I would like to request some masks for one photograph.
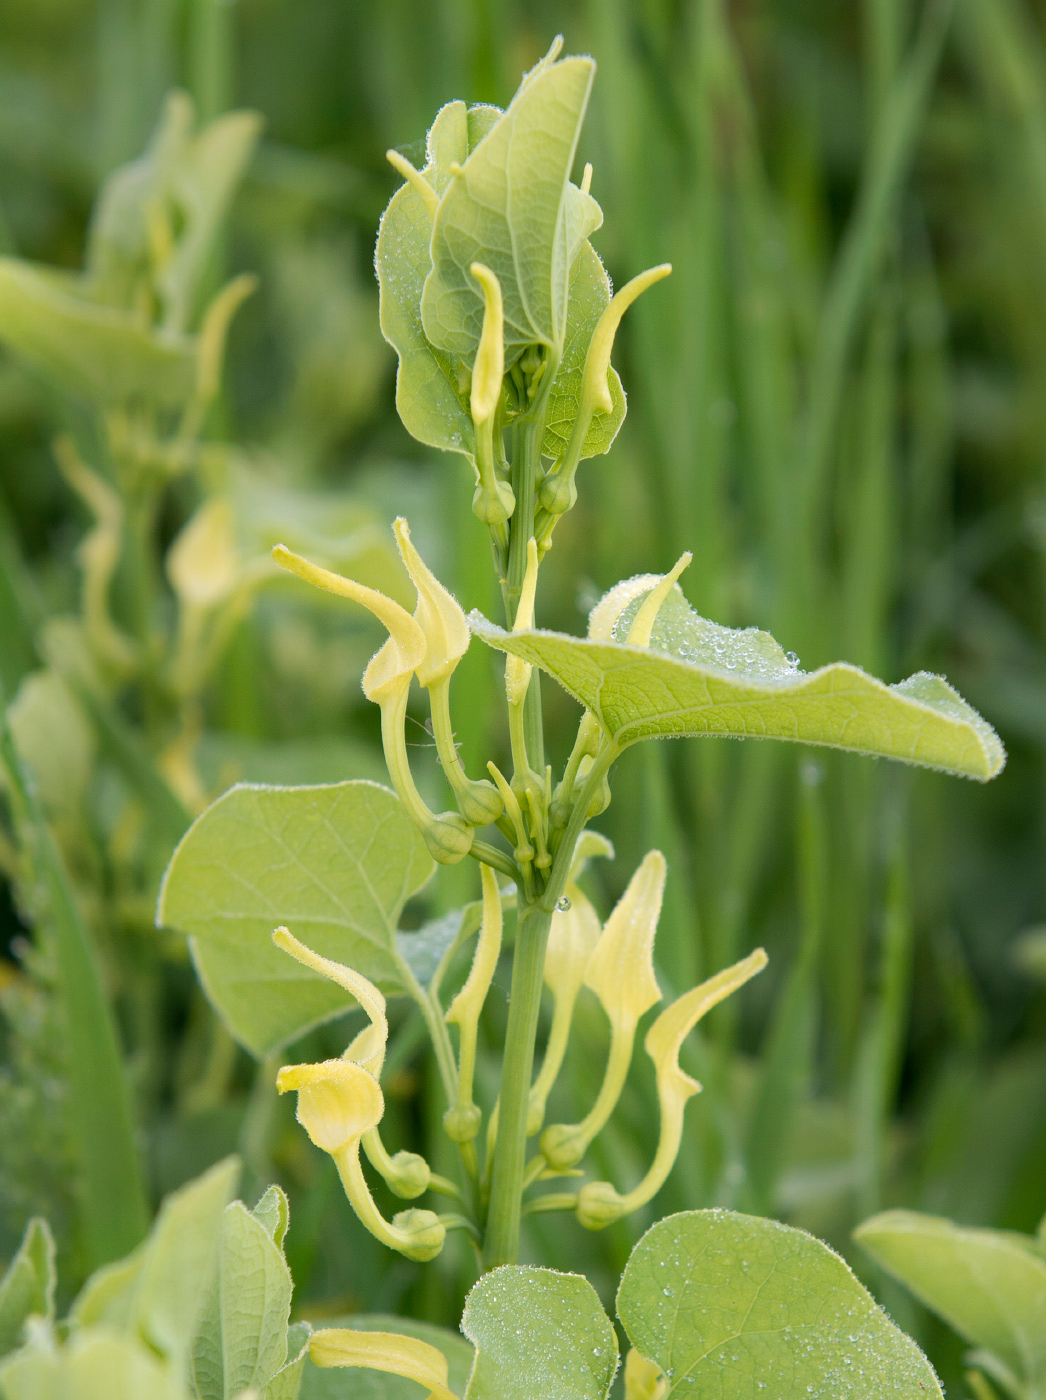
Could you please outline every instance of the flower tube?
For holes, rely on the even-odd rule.
[[[551,1167],[560,1170],[574,1166],[607,1121],[620,1096],[631,1060],[636,1029],[641,1016],[662,998],[653,970],[653,944],[662,904],[667,868],[663,854],[655,850],[647,854],[608,920],[587,965],[584,981],[602,1003],[611,1025],[611,1043],[603,1083],[592,1109],[579,1124],[552,1124],[541,1137],[541,1151]]]
[[[576,1209],[577,1218],[586,1228],[597,1230],[646,1204],[663,1185],[678,1155],[682,1134],[684,1110],[688,1099],[699,1092],[702,1086],[680,1069],[677,1058],[686,1035],[706,1013],[764,968],[768,958],[762,948],[681,996],[658,1017],[649,1030],[643,1046],[655,1065],[661,1121],[660,1137],[653,1163],[643,1180],[630,1192],[621,1196],[609,1182],[590,1182],[581,1188]]]

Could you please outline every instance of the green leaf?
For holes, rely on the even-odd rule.
[[[234,1036],[259,1057],[356,1005],[346,992],[273,947],[271,931],[281,924],[322,955],[352,966],[391,994],[404,989],[395,936],[402,905],[429,879],[435,867],[420,835],[397,797],[387,789],[365,780],[310,787],[272,788],[245,785],[234,787],[198,816],[176,849],[161,886],[157,924],[188,934],[193,957],[205,990]]]
[[[450,356],[436,349],[426,338],[420,309],[425,281],[431,269],[430,246],[433,222],[423,199],[410,182],[396,191],[380,222],[375,258],[380,294],[380,322],[383,335],[399,356],[395,406],[406,428],[418,441],[440,449],[460,452],[474,459],[474,430],[468,406],[469,373]],[[438,193],[450,179],[450,164],[464,162],[468,157],[469,119],[464,103],[454,101],[439,111],[427,138],[428,161],[422,174]]]
[[[891,687],[847,663],[835,663],[808,674],[799,670],[770,635],[755,628],[731,629],[699,618],[676,588],[666,599],[655,623],[649,649],[629,645],[616,637],[625,636],[648,590],[639,593],[622,615],[609,642],[538,630],[507,633],[475,612],[470,619],[473,631],[489,645],[541,667],[597,717],[611,738],[621,748],[643,738],[703,735],[784,739],[891,758],[985,781],[997,775],[1005,763],[1005,751],[993,728],[940,677],[921,672]]]
[[[223,1213],[236,1187],[240,1171],[239,1159],[229,1158],[165,1199],[147,1240],[128,1258],[100,1269],[86,1282],[71,1311],[70,1320],[81,1329],[103,1324],[141,1340],[179,1365],[186,1362],[213,1270]]]
[[[277,1249],[282,1250],[289,1224],[289,1205],[285,1192],[278,1185],[271,1185],[262,1196],[251,1213],[254,1220],[261,1224]]]
[[[566,450],[573,423],[579,411],[584,368],[589,345],[600,317],[611,300],[611,284],[599,256],[586,239],[581,245],[571,268],[567,325],[561,362],[549,397],[543,454],[557,461]],[[609,414],[596,411],[582,447],[581,458],[588,458],[608,451],[625,417],[626,403],[624,391],[616,371],[612,367],[607,378],[614,409]]]
[[[24,1323],[31,1316],[54,1319],[55,1247],[49,1227],[43,1218],[33,1218],[28,1224],[19,1249],[0,1282],[0,1356],[6,1355],[21,1343]]]
[[[307,1360],[305,1366],[300,1400],[343,1400],[350,1395],[353,1400],[419,1400],[420,1394],[417,1383],[399,1376],[363,1368],[321,1368]],[[464,1394],[475,1355],[472,1346],[459,1333],[437,1325],[405,1317],[381,1314],[355,1314],[325,1322],[326,1326],[351,1328],[362,1331],[394,1332],[421,1340],[441,1350],[447,1358],[449,1388],[459,1395]]]
[[[503,1266],[485,1275],[469,1292],[461,1325],[462,1332],[475,1345],[477,1353],[465,1400],[570,1400],[605,1400],[618,1364],[617,1336],[590,1283],[582,1276],[526,1266]]]
[[[1046,1385],[1046,1262],[1032,1238],[998,1231],[958,1226],[945,1219],[899,1210],[877,1215],[857,1228],[854,1236],[880,1265],[893,1274],[965,1339],[995,1355],[1023,1391],[1042,1394]]]
[[[179,334],[153,334],[133,313],[95,304],[76,294],[77,283],[61,284],[58,279],[14,258],[0,258],[0,338],[10,349],[55,380],[59,387],[74,395],[105,404],[116,404],[136,399],[172,406],[186,402],[196,386],[196,342]]]
[[[133,1338],[122,1337],[102,1328],[93,1328],[73,1336],[66,1345],[56,1349],[50,1336],[42,1335],[0,1364],[0,1395],[5,1400],[188,1400],[175,1368]]]
[[[526,79],[508,108],[465,162],[439,201],[431,241],[432,269],[425,282],[421,308],[425,334],[434,346],[472,362],[482,329],[483,301],[469,268],[475,260],[489,266],[499,280],[504,301],[506,360],[525,345],[539,343],[562,350],[566,333],[569,278],[573,253],[602,220],[597,204],[578,189],[569,195],[568,184],[596,65],[589,58],[569,58],[557,63],[543,64]]]
[[[308,1354],[307,1350],[311,1327],[306,1323],[296,1323],[287,1329],[287,1361],[268,1383],[263,1391],[262,1400],[299,1400]]]
[[[287,1199],[276,1186],[265,1195],[253,1215],[239,1200],[227,1206],[222,1220],[217,1266],[192,1348],[193,1381],[199,1400],[234,1400],[244,1390],[264,1391],[288,1360],[288,1327],[293,1284],[277,1235],[282,1243],[287,1221]]]
[[[637,1243],[626,1266],[618,1294],[618,1313],[634,1347],[663,1370],[668,1382],[665,1400],[675,1395],[757,1394],[761,1389],[775,1400],[807,1400],[811,1396],[845,1400],[944,1400],[931,1366],[914,1342],[891,1322],[837,1254],[805,1232],[771,1221],[718,1209],[680,1213],[659,1222]]]

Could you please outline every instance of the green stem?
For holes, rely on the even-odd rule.
[[[484,1255],[486,1269],[517,1262],[528,1116],[535,1039],[543,985],[545,953],[553,910],[567,880],[576,843],[584,825],[587,809],[606,772],[619,753],[609,742],[597,756],[573,809],[541,902],[519,908],[503,1066]]]
[[[486,1269],[517,1262],[528,1109],[535,1040],[543,983],[545,954],[553,911],[536,904],[520,910],[517,926],[507,1029],[504,1048],[497,1143],[495,1149],[484,1255]]]
[[[436,1058],[442,1084],[448,1107],[456,1101],[458,1077],[448,1031],[440,1009],[418,982],[406,961],[397,955],[397,969],[408,993],[418,1006],[426,1025]]]

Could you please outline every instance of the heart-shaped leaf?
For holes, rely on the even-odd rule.
[[[378,784],[361,780],[320,786],[283,788],[243,785],[232,788],[196,818],[174,853],[161,887],[157,923],[186,933],[204,989],[234,1036],[258,1057],[285,1044],[309,1028],[345,1012],[355,1004],[345,991],[296,962],[271,944],[272,929],[283,924],[321,955],[351,966],[389,993],[403,991],[405,966],[396,946],[396,926],[404,904],[431,876],[434,866],[420,835],[396,795]]]
[[[549,1400],[604,1400],[617,1369],[618,1353],[615,1332],[590,1283],[581,1276],[526,1266],[504,1266],[484,1275],[468,1294],[461,1329],[476,1348],[476,1357],[465,1400]]]
[[[619,748],[645,737],[703,735],[781,739],[888,757],[986,781],[998,774],[1005,762],[1005,752],[993,728],[940,677],[921,672],[896,685],[887,685],[848,663],[835,663],[808,674],[801,671],[769,634],[754,628],[730,629],[698,617],[677,589],[664,601],[647,648],[621,641],[646,594],[640,592],[622,615],[611,639],[599,641],[539,630],[507,633],[475,612],[470,619],[473,631],[489,645],[541,667],[595,715]]]
[[[618,1293],[618,1312],[634,1347],[661,1369],[667,1380],[665,1400],[675,1396],[765,1395],[785,1400],[944,1400],[933,1369],[914,1342],[890,1321],[838,1255],[805,1232],[774,1222],[719,1209],[689,1212],[668,1217],[651,1228],[631,1253]]]
[[[1033,1239],[1005,1232],[959,1226],[940,1218],[897,1209],[875,1216],[856,1229],[855,1236],[876,1261],[895,1276],[969,1342],[993,1354],[1023,1393],[1046,1394],[1046,1260]]]
[[[594,200],[575,187],[572,194],[567,189],[594,74],[594,63],[589,58],[569,58],[559,62],[544,62],[526,79],[507,109],[453,178],[439,203],[432,232],[432,268],[425,282],[421,308],[425,333],[431,344],[472,364],[482,328],[483,301],[470,267],[477,261],[489,267],[499,279],[504,303],[504,340],[507,362],[525,345],[539,343],[562,350],[566,332],[569,276],[573,254],[603,218]]]

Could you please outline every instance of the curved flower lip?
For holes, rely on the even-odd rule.
[[[392,699],[409,684],[414,671],[424,664],[427,650],[426,638],[417,621],[400,605],[381,593],[312,563],[280,544],[273,547],[272,556],[277,564],[317,587],[359,603],[383,623],[389,632],[389,638],[370,661],[363,676],[363,689],[367,698],[377,703]]]
[[[381,1072],[388,1035],[385,997],[366,977],[351,968],[321,956],[295,938],[286,927],[282,926],[273,931],[272,939],[275,945],[305,966],[334,982],[350,993],[359,1003],[372,1022],[355,1038],[343,1057],[359,1064],[376,1076]]]
[[[282,1067],[277,1076],[278,1092],[298,1091],[297,1118],[315,1145],[332,1154],[340,1152],[380,1122],[384,1112],[384,1099],[378,1082],[370,1072],[352,1060],[339,1059],[310,1064],[302,1064]]]
[[[585,984],[597,995],[613,1025],[635,1024],[647,1010],[662,998],[653,969],[653,946],[663,898],[667,867],[662,852],[654,850],[646,855],[607,921],[600,939],[591,955],[585,974]]]
[[[737,990],[766,966],[768,959],[764,949],[757,948],[745,958],[683,994],[660,1014],[648,1030],[644,1042],[645,1051],[654,1063],[659,1080],[666,1077],[678,1080],[680,1085],[687,1088],[686,1097],[699,1091],[700,1086],[678,1067],[678,1056],[683,1042],[690,1031],[713,1007]]]
[[[471,633],[464,611],[453,596],[427,567],[411,540],[409,525],[405,518],[397,517],[392,527],[403,563],[417,591],[417,604],[412,618],[422,635],[425,648],[424,656],[415,666],[420,684],[426,687],[447,678],[471,644]]]

